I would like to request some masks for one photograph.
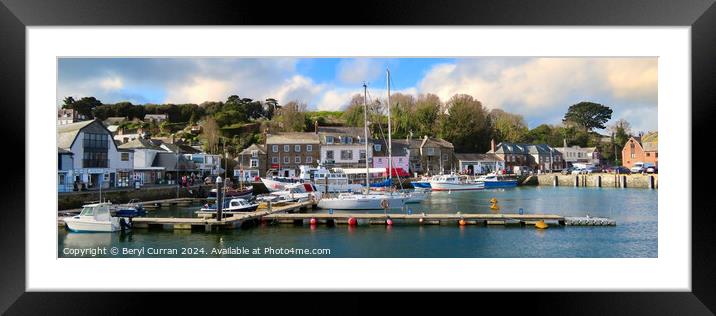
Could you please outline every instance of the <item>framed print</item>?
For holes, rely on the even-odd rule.
[[[389,3],[358,5],[353,15],[307,13],[291,3],[281,11],[256,3],[202,4],[183,2],[3,2],[3,88],[8,100],[7,140],[25,159],[11,158],[24,173],[6,176],[6,212],[2,213],[3,310],[17,314],[67,311],[67,301],[80,306],[74,313],[138,310],[142,304],[159,304],[173,310],[205,310],[177,302],[204,301],[186,291],[282,291],[287,302],[321,302],[319,291],[500,291],[488,300],[516,300],[551,311],[590,313],[671,313],[710,314],[714,307],[712,203],[696,193],[708,188],[706,166],[691,149],[706,148],[713,95],[715,10],[710,0],[668,5],[657,1],[538,3],[457,1],[448,6]],[[328,304],[360,304],[371,297],[332,298]],[[208,300],[234,300],[233,293],[205,293]],[[153,294],[106,292],[181,292],[166,298]],[[257,304],[263,295],[240,294]]]

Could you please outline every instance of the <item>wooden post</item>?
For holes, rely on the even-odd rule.
[[[650,189],[654,189],[655,187],[655,180],[653,175],[649,176],[649,187]]]
[[[574,181],[574,185],[575,187],[579,187],[579,176],[577,176],[579,175],[575,176]]]
[[[599,176],[601,175],[597,176],[596,181],[596,187],[601,187],[601,176]]]
[[[625,176],[621,176],[621,188],[627,188],[627,177]]]
[[[553,178],[553,186],[559,186],[558,176],[555,175]]]

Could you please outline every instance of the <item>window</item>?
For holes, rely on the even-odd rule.
[[[105,168],[108,166],[108,144],[109,144],[107,135],[103,134],[89,133],[84,133],[83,140],[83,148],[84,152],[83,157],[83,167],[86,168],[96,167]]]
[[[272,157],[272,163],[275,164],[279,163],[279,161],[278,157]]]
[[[353,141],[352,137],[346,137],[346,143],[350,144],[354,142]]]
[[[325,137],[326,143],[327,144],[333,144],[334,142],[334,137],[332,136],[327,136]]]
[[[284,148],[284,152],[290,152],[290,145],[285,145],[283,146]]]
[[[272,145],[272,150],[274,153],[278,152],[278,145]]]
[[[382,163],[382,158],[377,158],[377,162],[380,163]]]
[[[443,155],[443,161],[447,161],[448,159],[448,155]]]
[[[257,158],[258,156],[258,151],[256,150],[252,150],[251,153],[251,155],[253,158]]]
[[[655,158],[658,158],[658,153],[659,152],[655,153]]]
[[[630,157],[632,158],[630,159],[634,159],[635,158],[635,154],[633,153],[631,153]]]
[[[647,152],[646,155],[646,157],[650,157],[650,153]]]
[[[121,153],[121,161],[128,161],[129,159],[129,153]]]
[[[305,160],[305,162],[309,164],[312,163],[312,158],[311,156],[307,156]]]
[[[326,151],[326,159],[328,159],[333,160],[334,158],[334,152],[333,150],[330,150]]]
[[[65,184],[65,174],[59,174],[59,184]]]
[[[306,145],[306,151],[308,152],[312,152],[312,145]]]
[[[251,159],[250,162],[250,167],[254,168],[258,167],[259,163],[259,160],[257,159]]]
[[[374,146],[374,150],[377,151],[381,151],[382,146],[380,145],[382,144],[375,144]]]
[[[294,161],[296,164],[300,164],[301,162],[301,157],[299,156],[295,156]]]
[[[434,155],[434,148],[427,148],[426,151],[427,155]]]
[[[366,151],[364,150],[360,150],[359,152],[359,156],[360,158],[358,159],[365,159],[366,157]]]
[[[290,161],[290,157],[286,156],[284,156],[283,162],[284,164],[288,164]]]
[[[340,155],[341,153],[341,160],[352,160],[353,152],[352,150],[341,150]]]
[[[301,145],[294,145],[294,151],[297,152],[301,152]]]

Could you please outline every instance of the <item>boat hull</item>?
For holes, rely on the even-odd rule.
[[[391,209],[402,208],[406,203],[407,198],[399,197],[390,197],[386,198],[377,196],[373,198],[351,199],[327,198],[321,199],[316,207],[324,209],[353,210],[372,210],[383,209],[381,204],[383,200],[388,200],[389,208]]]
[[[431,187],[432,191],[456,191],[477,190],[483,190],[485,187],[484,183],[446,183],[432,182]]]
[[[104,222],[92,221],[79,219],[69,218],[64,220],[65,224],[66,224],[68,229],[74,232],[114,232],[122,230],[118,221]]]
[[[485,188],[508,188],[515,187],[517,186],[517,182],[518,181],[515,180],[511,181],[485,181],[484,184]]]
[[[414,181],[410,183],[415,188],[431,188],[431,186],[430,182],[424,181]]]

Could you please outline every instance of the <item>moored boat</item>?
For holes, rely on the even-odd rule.
[[[317,205],[319,208],[326,209],[353,210],[368,210],[387,209],[402,208],[408,199],[408,196],[401,194],[364,194],[342,193],[336,197],[324,198],[319,201]]]
[[[487,174],[489,175],[480,176],[475,180],[478,181],[484,182],[484,187],[488,189],[491,188],[505,188],[516,187],[518,183],[517,179],[513,179],[505,177],[500,177],[494,174]]]
[[[430,180],[431,189],[434,191],[450,191],[473,190],[481,190],[485,188],[484,182],[471,180],[464,176],[460,177],[456,175],[441,175],[435,177]]]
[[[131,219],[123,217],[115,217],[111,216],[110,209],[111,203],[96,203],[92,204],[88,204],[83,207],[79,215],[68,217],[63,219],[68,229],[74,232],[113,232],[131,228]]]
[[[240,198],[225,199],[222,208],[222,213],[252,212],[258,208],[258,203],[251,203],[244,199]],[[199,210],[202,212],[217,212],[217,207],[215,204],[211,205],[206,204]]]

